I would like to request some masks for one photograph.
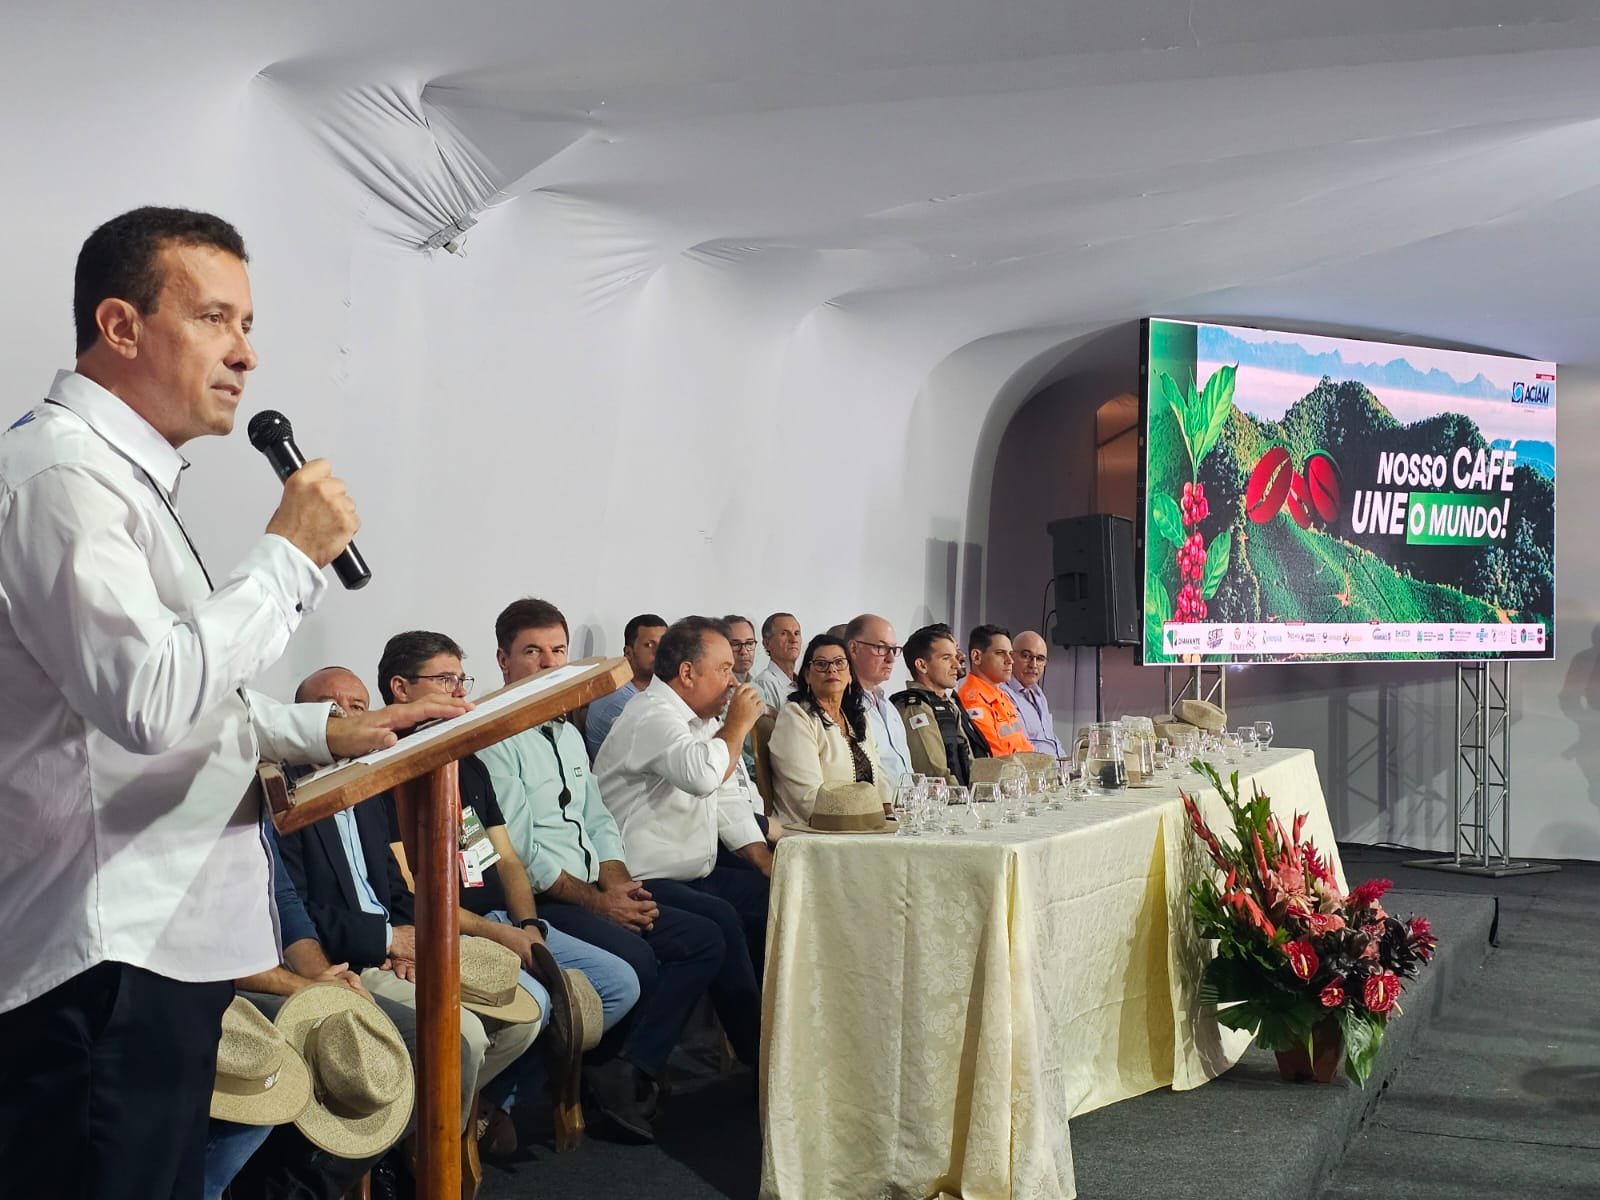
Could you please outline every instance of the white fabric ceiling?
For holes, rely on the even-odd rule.
[[[1214,305],[1470,342],[1575,362],[1593,353],[1587,195],[1600,173],[1597,6],[1570,0],[1457,3],[1283,3],[1278,0],[1114,4],[1041,2],[1031,4],[475,5],[441,19],[422,5],[384,6],[381,31],[344,12],[349,33],[310,22],[317,49],[260,64],[319,138],[386,206],[374,222],[397,239],[418,243],[449,224],[541,193],[587,213],[604,266],[590,299],[641,285],[673,257],[686,256],[864,317],[916,330],[949,348],[1011,329],[1089,324]],[[475,253],[494,253],[491,218],[467,243]]]

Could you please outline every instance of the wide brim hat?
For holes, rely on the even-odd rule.
[[[1189,699],[1184,699],[1177,702],[1174,706],[1173,714],[1179,721],[1196,727],[1207,732],[1219,733],[1227,729],[1227,716],[1224,710],[1208,701]]]
[[[597,1046],[603,1034],[604,1022],[603,1002],[593,984],[582,971],[574,969],[564,969],[562,973],[566,980],[573,1005],[581,1014],[582,1039],[581,1044],[582,1051],[586,1053]]]
[[[311,1076],[307,1065],[278,1028],[246,998],[237,996],[223,1014],[210,1112],[210,1117],[243,1125],[270,1126],[291,1122],[305,1109],[312,1096]]]
[[[487,938],[468,936],[460,940],[460,1006],[474,1013],[514,1024],[539,1022],[542,1014],[538,1001],[520,985],[521,960],[513,950]]]
[[[409,1122],[415,1100],[415,1079],[409,1052],[395,1025],[373,1001],[340,983],[313,984],[292,995],[281,1008],[274,1022],[305,1061],[313,1082],[311,1099],[293,1123],[315,1146],[344,1159],[361,1159],[379,1156],[399,1139]]]
[[[793,833],[836,834],[881,834],[897,832],[896,822],[884,814],[880,794],[875,784],[862,782],[823,783],[818,791],[811,815],[808,822],[786,826],[787,831]]]

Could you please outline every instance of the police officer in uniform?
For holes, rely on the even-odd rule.
[[[904,646],[904,656],[915,682],[890,698],[905,721],[913,771],[931,777],[944,777],[950,784],[968,785],[972,759],[989,756],[989,747],[951,691],[957,680],[959,648],[952,630],[946,625],[931,625],[915,631]]]

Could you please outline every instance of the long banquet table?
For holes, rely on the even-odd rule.
[[[933,1196],[1070,1200],[1075,1194],[1068,1118],[1159,1087],[1194,1088],[1233,1065],[1249,1041],[1201,1012],[1195,998],[1208,949],[1194,934],[1187,891],[1208,865],[1189,837],[1176,781],[1115,798],[1079,800],[1020,822],[960,835],[794,835],[781,840],[771,896],[762,1055],[763,1200],[919,1200]],[[1306,831],[1343,877],[1313,754],[1301,748],[1258,752],[1237,766],[1242,794],[1258,783],[1286,825],[1297,811],[1308,814]],[[1189,774],[1182,781],[1215,829],[1227,814],[1215,792]]]

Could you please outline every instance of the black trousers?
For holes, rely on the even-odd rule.
[[[721,965],[708,990],[731,1046],[740,1061],[754,1068],[759,1060],[761,1002],[760,971],[764,958],[769,882],[760,872],[742,861],[740,866],[717,866],[704,878],[692,881],[648,880],[643,882],[661,907],[683,909],[713,921],[721,932],[724,951]]]
[[[88,1200],[200,1200],[203,1188],[204,1152],[221,1017],[235,993],[232,982],[181,983],[126,964],[108,962],[97,965],[17,1009],[0,1014],[0,1185],[8,1196]]]
[[[617,1051],[651,1076],[658,1079],[695,1006],[720,969],[724,954],[724,937],[714,922],[694,913],[659,903],[660,914],[652,930],[642,935],[574,904],[547,900],[539,904],[540,913],[558,930],[623,958],[640,978],[641,996],[629,1018],[612,1030],[594,1051],[594,1061],[602,1061],[614,1035],[622,1034]]]

